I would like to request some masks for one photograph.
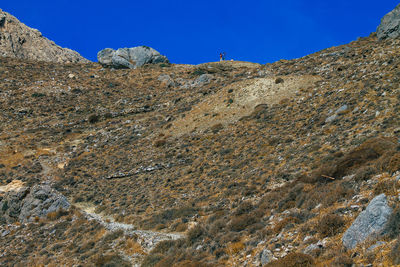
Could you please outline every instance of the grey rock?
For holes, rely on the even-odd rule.
[[[337,114],[333,114],[335,115],[329,116],[330,117],[326,118],[325,123],[329,123],[335,121],[339,116]]]
[[[371,251],[378,247],[383,245],[387,243],[386,242],[380,241],[378,241],[378,242],[368,248],[367,251]]]
[[[389,38],[393,39],[394,38],[398,38],[400,35],[400,3],[396,8],[387,14],[382,18],[381,23],[378,27],[377,30],[377,37],[381,40]]]
[[[322,249],[324,246],[324,245],[322,241],[320,241],[314,244],[311,244],[305,248],[303,252],[306,254],[310,254],[314,251]]]
[[[25,222],[34,220],[35,217],[45,217],[48,213],[60,210],[61,209],[67,210],[70,208],[70,204],[65,197],[47,185],[36,185],[30,188],[24,187],[16,191],[10,191],[6,193],[0,203],[0,216],[5,218],[6,222],[11,223],[18,221]]]
[[[81,56],[75,51],[65,48],[63,48],[57,45],[52,41],[42,36],[42,34],[37,30],[29,27],[22,23],[16,18],[8,13],[0,10],[0,56],[32,60],[52,62],[63,63],[72,63],[74,62],[85,63],[89,61]]]
[[[347,230],[344,234],[342,238],[343,245],[347,248],[351,249],[355,248],[358,244],[364,241],[369,238],[373,238],[381,234],[382,230],[384,229],[385,225],[389,218],[392,213],[392,208],[388,207],[386,195],[382,194],[377,196],[372,200],[364,211],[360,213],[351,226]]]
[[[334,121],[339,118],[340,113],[344,112],[348,110],[348,106],[345,104],[335,111],[335,113],[327,118],[326,117],[325,123],[329,123]]]
[[[1,237],[3,237],[7,236],[10,232],[9,230],[5,230],[1,233]]]
[[[144,46],[137,46],[139,47],[127,48],[120,48],[116,50],[109,48],[104,49],[98,52],[97,56],[99,63],[105,66],[115,68],[117,69],[122,68],[127,68],[134,69],[142,66],[146,64],[169,63],[168,59],[157,51],[152,48]]]
[[[173,80],[169,75],[165,74],[161,74],[158,78],[158,80],[166,86],[168,87],[175,86],[175,82]]]
[[[348,106],[346,104],[342,106],[338,109],[337,109],[335,113],[338,114],[342,112],[344,112],[348,110]]]
[[[111,65],[112,63],[112,57],[115,50],[114,50],[110,48],[106,48],[98,52],[97,57],[99,60],[100,63],[100,57],[101,59],[101,64],[106,65]]]
[[[29,188],[25,187],[23,187],[16,191],[8,191],[0,202],[0,217],[4,218],[6,222],[11,223],[16,222],[20,213],[22,205],[22,201],[26,196],[29,192]]]
[[[194,82],[194,86],[201,86],[208,83],[212,80],[213,76],[214,75],[208,74],[203,74],[199,76]]]
[[[264,249],[260,254],[260,261],[262,266],[267,264],[272,261],[273,257],[273,255],[271,251],[266,249]]]
[[[48,213],[57,211],[61,209],[68,210],[70,206],[70,204],[66,198],[62,195],[57,192],[47,185],[37,185],[32,187],[29,195],[23,200],[21,210],[19,217],[19,221],[32,221],[36,217],[45,217]]]

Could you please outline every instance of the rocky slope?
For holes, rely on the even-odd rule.
[[[108,70],[97,64],[60,64],[5,58],[0,58],[0,175],[0,215],[7,218],[0,225],[0,265],[9,266],[133,266],[271,266],[388,266],[400,264],[400,203],[400,138],[400,39],[380,40],[373,34],[346,45],[330,48],[298,59],[263,65],[241,62],[206,63],[198,66],[155,64],[136,69]],[[27,220],[9,221],[10,207],[19,207],[13,197],[23,188],[37,188],[38,185],[51,187],[52,196],[66,196],[71,207],[43,214],[39,212]],[[38,196],[34,198],[38,205],[44,205]]]
[[[16,18],[8,13],[3,11],[0,8],[0,56],[7,57],[11,57],[30,60],[64,63],[79,62],[85,63],[89,61],[76,52],[67,48],[62,48],[46,38],[37,30],[28,27],[22,23]]]

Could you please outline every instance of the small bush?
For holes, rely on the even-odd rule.
[[[271,262],[266,265],[268,267],[309,267],[314,266],[314,259],[310,255],[299,253],[292,253],[281,259]]]
[[[329,181],[329,177],[340,179],[344,176],[353,173],[361,167],[366,166],[371,163],[373,163],[378,166],[379,165],[378,169],[382,170],[386,169],[391,157],[383,155],[393,155],[393,151],[395,151],[397,147],[397,141],[393,138],[379,137],[377,138],[373,138],[366,141],[358,147],[343,156],[339,155],[334,155],[323,162],[321,162],[321,167],[313,172],[308,182],[312,183],[325,181],[325,182]],[[388,158],[384,160],[383,158]]]
[[[153,267],[159,262],[163,259],[163,255],[161,254],[149,254],[144,258],[142,263],[141,266],[144,267]]]
[[[248,213],[254,209],[254,207],[251,202],[247,201],[246,201],[242,203],[235,209],[234,215],[238,216],[243,214],[247,214]]]
[[[283,79],[279,77],[279,79],[278,77],[275,81],[275,84],[279,84],[284,82],[284,80]]]
[[[158,139],[160,140],[156,140],[154,143],[154,146],[157,147],[161,147],[165,145],[166,144],[166,140],[164,139]]]
[[[100,118],[97,114],[94,114],[90,115],[88,119],[89,123],[97,123],[100,119]]]
[[[388,166],[388,171],[392,173],[394,173],[399,170],[400,170],[400,152],[396,153],[390,158],[390,160]]]
[[[351,183],[350,183],[346,181],[341,181],[333,183],[332,183],[325,186],[327,191],[320,195],[321,202],[322,202],[325,207],[332,205],[337,202],[339,202],[345,199],[349,199],[351,197],[355,194],[355,192],[352,187]]]
[[[332,263],[332,267],[352,267],[354,263],[353,259],[349,256],[345,254],[338,254],[334,259]]]
[[[240,241],[241,237],[240,233],[232,232],[227,231],[226,234],[222,234],[218,236],[219,243],[222,244],[227,244],[231,242],[236,242]]]
[[[45,97],[46,95],[42,93],[38,93],[36,92],[31,95],[31,96],[36,98]]]
[[[121,230],[117,230],[109,233],[104,236],[104,241],[108,242],[111,241],[112,241],[120,237],[124,234],[124,231],[120,229]]]
[[[389,179],[381,181],[375,186],[374,190],[374,194],[377,195],[384,193],[391,196],[397,195],[397,191],[400,187],[399,183],[396,180],[392,179]]]
[[[239,232],[246,229],[249,226],[259,221],[257,219],[253,214],[244,214],[237,217],[234,217],[231,221],[230,226],[231,230],[238,232]]]
[[[219,132],[219,131],[223,129],[223,125],[220,123],[218,123],[214,125],[209,129],[215,134]]]
[[[193,73],[194,76],[199,76],[203,74],[204,74],[208,73],[204,70],[202,69],[196,69]]]
[[[297,224],[301,221],[297,218],[293,217],[287,217],[289,218],[285,218],[277,223],[273,229],[274,232],[278,234],[279,233],[288,225],[291,224]]]
[[[112,113],[108,112],[104,114],[104,118],[107,119],[111,119],[113,117]]]
[[[141,227],[147,229],[151,229],[160,224],[167,224],[167,222],[173,221],[173,220],[181,218],[188,218],[192,216],[198,212],[198,209],[190,206],[184,206],[179,208],[169,209],[165,210],[159,213],[155,214],[150,218],[142,221],[140,224]]]
[[[50,212],[46,215],[47,219],[53,221],[61,217],[69,214],[69,212],[62,209],[59,209],[59,210],[52,212]]]
[[[236,254],[243,250],[245,247],[245,246],[242,241],[241,243],[240,241],[238,242],[237,242],[230,244],[228,249],[232,254]]]
[[[188,225],[185,223],[180,223],[176,226],[175,231],[178,232],[184,232],[188,229]]]
[[[358,182],[362,181],[366,181],[370,179],[371,177],[377,173],[377,169],[374,167],[370,166],[366,166],[364,167],[360,167],[362,168],[358,169],[356,173],[355,172],[354,180]]]
[[[397,237],[399,236],[400,238],[400,206],[397,206],[394,210],[389,219],[385,227],[384,232],[388,237],[392,239]]]
[[[210,229],[209,231],[211,235],[215,235],[221,232],[226,227],[227,223],[225,219],[218,219],[211,224]]]
[[[344,220],[341,216],[334,214],[330,214],[323,216],[321,220],[318,223],[316,227],[316,231],[322,235],[323,237],[327,237],[336,235],[337,234],[343,229],[344,225]]]
[[[391,259],[393,264],[398,265],[396,264],[400,264],[400,236],[398,236],[396,241],[392,249],[391,248],[390,257]]]
[[[187,236],[187,240],[189,244],[193,244],[203,235],[204,231],[204,230],[200,225],[196,225],[196,226],[189,230]]]
[[[176,243],[176,241],[172,240],[163,240],[165,241],[160,241],[156,246],[151,252],[152,254],[156,254],[158,253],[162,254],[166,254],[170,248],[174,247],[174,246]]]
[[[96,258],[94,262],[95,266],[98,267],[129,267],[132,265],[131,264],[123,259],[120,255],[116,254],[108,254],[104,255],[101,255]]]

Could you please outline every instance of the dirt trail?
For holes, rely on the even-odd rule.
[[[130,224],[121,223],[115,222],[111,216],[107,216],[100,214],[94,212],[95,206],[79,203],[74,205],[81,210],[86,216],[90,220],[96,220],[101,224],[109,231],[113,231],[122,230],[128,235],[135,235],[138,237],[137,241],[142,247],[144,252],[148,253],[152,249],[160,242],[166,240],[175,240],[186,237],[185,235],[180,233],[169,233],[159,232],[147,230],[137,230],[134,225]]]

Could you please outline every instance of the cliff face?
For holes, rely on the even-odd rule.
[[[49,62],[66,63],[78,62],[83,63],[89,61],[78,54],[77,52],[67,48],[63,48],[57,45],[52,41],[46,38],[37,30],[29,27],[22,23],[16,18],[8,13],[3,11],[0,8],[0,56],[17,58],[31,60],[45,61]]]

